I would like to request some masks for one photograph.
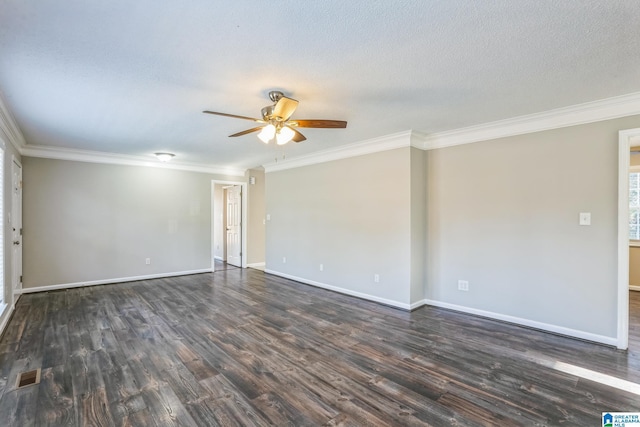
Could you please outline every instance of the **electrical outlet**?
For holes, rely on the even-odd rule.
[[[286,257],[283,257],[282,260],[283,263],[286,263]]]
[[[145,263],[146,265],[150,265],[151,264],[151,260],[150,258],[146,258]]]
[[[579,224],[582,226],[587,226],[591,225],[591,213],[587,212],[581,212],[579,215]]]
[[[323,264],[320,264],[319,267],[319,271],[323,271]]]
[[[374,281],[375,283],[379,283],[380,279],[380,278],[379,274],[374,274]]]
[[[469,291],[469,282],[465,280],[459,280],[458,283],[458,290],[463,291]]]

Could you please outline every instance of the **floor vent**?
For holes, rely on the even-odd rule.
[[[32,385],[37,384],[40,382],[41,369],[39,367],[38,369],[22,373],[18,376],[16,388],[18,389]]]

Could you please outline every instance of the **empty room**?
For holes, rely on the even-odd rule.
[[[0,317],[0,426],[640,426],[640,6],[636,0],[515,1],[353,1],[123,2],[0,0]]]

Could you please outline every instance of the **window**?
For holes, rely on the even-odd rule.
[[[629,174],[629,240],[640,240],[640,172],[634,172]]]

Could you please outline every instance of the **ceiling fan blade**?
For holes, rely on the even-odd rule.
[[[306,140],[306,137],[301,133],[295,129],[291,128],[294,132],[294,135],[292,139],[294,142],[298,143],[303,141]]]
[[[296,118],[295,123],[297,123],[297,127],[314,128],[347,128],[347,121],[331,120],[320,120],[316,119],[302,120],[297,120]]]
[[[249,120],[262,123],[264,122],[263,120],[249,117],[245,116],[235,115],[226,113],[216,112],[206,110],[202,112],[204,113],[216,115],[234,118]]]
[[[230,135],[228,136],[231,137],[236,137],[241,136],[258,131],[262,129],[264,127],[262,126],[258,127],[257,127],[246,130]]]
[[[277,102],[274,107],[273,112],[273,116],[279,117],[284,121],[288,120],[293,113],[297,107],[298,101],[293,99],[282,96]]]

